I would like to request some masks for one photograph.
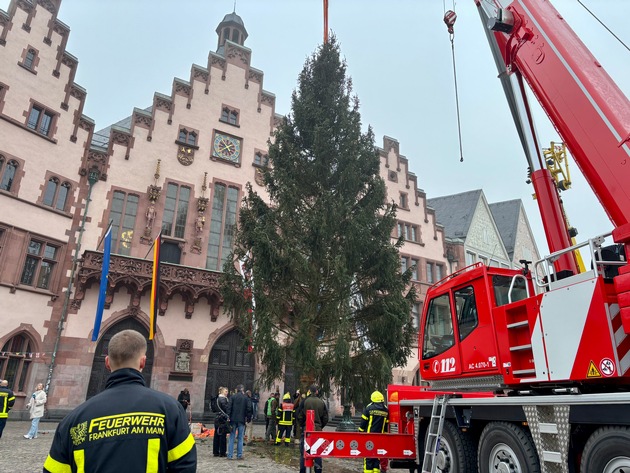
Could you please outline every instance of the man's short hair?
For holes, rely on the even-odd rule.
[[[244,385],[240,384],[238,386],[237,384],[236,390],[237,392],[241,392],[244,391]]]
[[[312,384],[309,388],[309,390],[311,394],[317,396],[319,392],[319,388],[316,384]]]
[[[112,337],[108,346],[108,356],[116,367],[128,364],[130,361],[134,361],[146,354],[147,348],[147,343],[145,337],[135,330],[123,330]]]
[[[8,380],[1,380],[0,382],[0,386],[4,387],[8,386]]]

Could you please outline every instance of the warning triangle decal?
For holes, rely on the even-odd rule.
[[[587,378],[597,378],[602,377],[602,376],[600,372],[592,360],[589,365],[589,366],[587,374]]]

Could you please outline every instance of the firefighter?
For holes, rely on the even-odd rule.
[[[278,426],[278,430],[276,438],[275,445],[280,445],[282,441],[283,436],[286,448],[291,445],[291,434],[293,426],[294,414],[294,406],[291,395],[288,391],[283,397],[283,402],[278,405],[276,416]]]
[[[386,406],[383,394],[378,391],[374,391],[371,396],[371,403],[366,406],[362,414],[361,424],[359,428],[359,432],[378,433],[383,433],[387,432],[388,420],[388,410]],[[377,458],[364,458],[364,473],[381,473],[380,460]]]
[[[124,330],[113,336],[109,342],[105,365],[112,373],[109,377],[104,391],[86,401],[65,417],[56,430],[50,451],[43,468],[43,473],[96,472],[119,472],[192,473],[197,471],[197,453],[194,439],[191,434],[185,412],[175,398],[146,387],[141,371],[146,365],[147,342],[143,335],[133,330]]]

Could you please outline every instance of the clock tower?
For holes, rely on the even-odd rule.
[[[224,46],[227,39],[239,45],[243,46],[244,42],[248,35],[241,17],[234,12],[231,13],[226,15],[218,26],[216,32],[218,35],[218,40],[217,53],[222,55]]]

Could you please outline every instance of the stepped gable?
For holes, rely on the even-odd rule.
[[[512,200],[488,204],[498,230],[511,260],[513,259],[517,236],[520,211],[523,202],[519,199]]]
[[[437,220],[444,228],[445,236],[450,239],[461,238],[465,238],[468,233],[475,211],[482,193],[481,189],[475,190],[447,196],[434,198],[427,200],[427,205],[435,210]]]

